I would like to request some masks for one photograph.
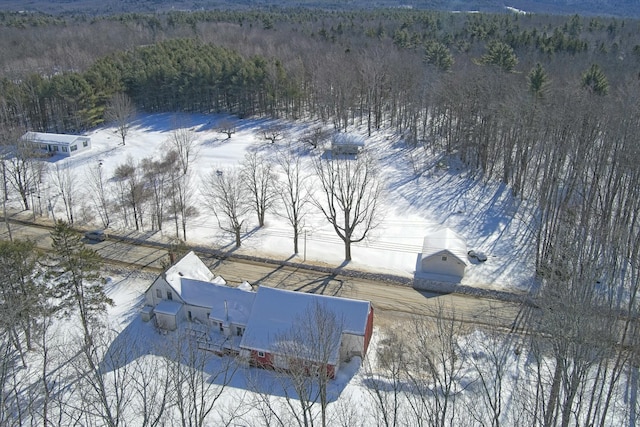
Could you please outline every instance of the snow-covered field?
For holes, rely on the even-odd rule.
[[[366,240],[352,247],[353,259],[348,268],[412,277],[415,273],[425,234],[440,226],[449,227],[466,239],[468,248],[487,253],[488,262],[469,264],[462,285],[505,290],[530,290],[533,285],[533,260],[531,242],[531,214],[521,203],[513,199],[508,188],[493,182],[486,182],[471,176],[453,160],[438,158],[421,148],[410,148],[394,135],[379,132],[365,138],[366,146],[379,160],[380,172],[386,186],[382,221]],[[197,155],[190,169],[195,172],[194,187],[201,188],[200,179],[213,170],[238,166],[248,150],[259,150],[267,156],[286,140],[296,143],[312,123],[285,123],[286,133],[285,140],[272,144],[262,138],[261,130],[274,124],[268,120],[231,118],[237,126],[237,132],[230,138],[216,130],[218,122],[230,118],[212,115],[189,115],[158,114],[139,117],[132,126],[123,146],[113,127],[103,127],[87,133],[92,139],[92,149],[69,158],[53,158],[52,163],[69,164],[81,182],[89,169],[101,162],[106,177],[111,177],[116,167],[130,158],[136,161],[150,157],[158,159],[165,151],[176,122],[191,129],[197,134]],[[313,207],[307,218],[298,256],[292,253],[292,231],[285,219],[271,211],[267,213],[265,228],[258,228],[255,216],[250,216],[240,252],[272,258],[321,263],[331,266],[340,266],[344,259],[343,245],[329,224]],[[188,220],[187,244],[208,245],[221,248],[232,248],[233,236],[221,231],[212,212],[199,201],[197,217]],[[172,237],[175,231],[168,223],[162,233],[157,233],[153,238]],[[311,172],[311,157],[320,153],[309,151],[305,160]],[[60,218],[63,214],[62,202],[55,204]],[[85,200],[91,196],[85,189]]]

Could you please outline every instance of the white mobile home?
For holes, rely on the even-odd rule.
[[[27,132],[22,137],[23,140],[32,143],[37,151],[50,155],[56,155],[71,156],[79,152],[91,149],[91,141],[89,137],[83,136],[60,134],[33,132]]]

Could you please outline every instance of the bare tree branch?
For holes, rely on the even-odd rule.
[[[321,196],[314,196],[312,200],[333,227],[336,233],[344,243],[345,249],[345,261],[351,261],[351,244],[364,240],[367,236],[368,232],[378,224],[381,212],[379,203],[383,193],[382,186],[378,178],[376,163],[369,154],[363,152],[354,159],[346,158],[325,159],[318,157],[314,160],[315,171],[320,181],[322,191]]]

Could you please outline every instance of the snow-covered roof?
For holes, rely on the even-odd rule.
[[[176,301],[164,300],[155,306],[154,311],[161,314],[173,315],[173,316],[177,315],[182,307],[182,304]]]
[[[367,320],[370,309],[370,303],[365,301],[291,291],[260,286],[257,292],[252,311],[240,347],[250,349],[272,353],[278,353],[285,343],[277,341],[285,338],[293,332],[296,322],[304,321],[316,302],[334,313],[341,327],[341,332],[365,336]],[[330,363],[336,363],[339,356],[340,339],[341,334],[335,334],[337,340]],[[310,332],[309,336],[316,335]]]
[[[216,278],[210,270],[192,250],[182,258],[165,272],[165,279],[169,285],[173,287],[180,296],[184,298],[182,287],[182,279],[185,278],[205,282],[214,282],[220,284],[227,284],[221,277]]]
[[[209,308],[211,309],[209,317],[213,319],[228,321],[232,323],[245,325],[247,323],[255,297],[255,293],[245,291],[222,284],[191,279],[185,278],[181,279],[182,298],[187,304]]]
[[[240,289],[244,291],[251,292],[253,291],[253,289],[252,285],[248,282],[247,281],[243,281],[238,287],[238,289]]]
[[[468,265],[467,256],[467,250],[466,241],[458,234],[449,228],[442,227],[428,234],[424,239],[422,253],[422,257],[425,258],[439,254],[443,251],[446,251],[452,254],[462,262]]]
[[[59,134],[36,132],[26,132],[22,137],[23,140],[30,141],[37,143],[47,144],[66,145],[70,145],[78,141],[90,140],[85,136],[70,135],[64,134]]]
[[[332,139],[332,145],[337,146],[352,146],[365,147],[365,141],[364,137],[357,135],[345,133],[339,133],[334,135]]]

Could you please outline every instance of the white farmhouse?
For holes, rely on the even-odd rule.
[[[175,330],[182,319],[187,319],[205,324],[209,324],[209,317],[212,313],[220,317],[220,306],[212,307],[211,303],[216,301],[224,303],[236,289],[227,287],[223,278],[215,276],[196,254],[189,252],[186,256],[159,276],[145,293],[145,302],[147,306],[152,307],[159,327],[169,330]],[[229,329],[232,324],[227,321]]]
[[[260,367],[286,369],[292,360],[291,352],[283,352],[283,340],[288,341],[285,334],[304,323],[299,340],[312,339],[322,332],[314,322],[304,322],[305,318],[314,307],[321,307],[336,316],[335,332],[331,339],[331,353],[329,359],[321,362],[312,354],[296,353],[296,364],[300,359],[311,365],[324,364],[329,376],[333,377],[341,362],[355,356],[363,357],[367,350],[373,330],[373,308],[370,302],[277,289],[261,286],[254,292],[250,284],[244,283],[238,287],[227,286],[225,280],[213,274],[197,255],[191,252],[155,279],[145,294],[145,305],[141,314],[144,321],[154,319],[158,327],[165,330],[176,330],[183,326],[179,333],[185,331],[197,338],[200,348],[222,354],[238,354],[244,362]]]
[[[83,136],[61,134],[34,132],[27,132],[22,137],[23,140],[32,143],[37,151],[50,155],[61,155],[69,157],[79,152],[91,149],[91,141],[89,137]]]

